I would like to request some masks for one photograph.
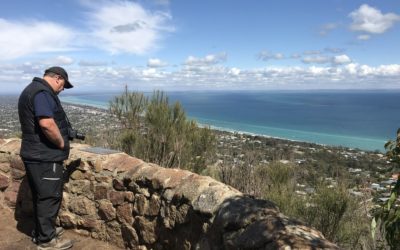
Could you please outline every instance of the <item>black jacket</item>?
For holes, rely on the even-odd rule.
[[[62,161],[68,158],[70,149],[69,145],[68,134],[69,123],[66,117],[66,115],[61,105],[59,98],[46,81],[40,78],[35,77],[29,85],[24,89],[19,98],[18,107],[19,117],[22,133],[22,142],[20,154],[23,160],[31,161],[54,162]],[[35,95],[41,91],[45,91],[50,94],[57,104],[57,107],[53,117],[57,125],[64,140],[65,145],[64,150],[60,149],[49,140],[42,131],[39,125],[38,120],[35,116],[34,111],[34,106],[33,104]]]

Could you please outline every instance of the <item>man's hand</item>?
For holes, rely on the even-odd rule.
[[[53,118],[45,117],[39,117],[39,124],[43,132],[50,141],[54,144],[60,149],[64,149],[64,141],[62,137],[58,127]]]

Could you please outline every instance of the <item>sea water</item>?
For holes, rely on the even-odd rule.
[[[180,101],[189,118],[196,120],[199,124],[208,125],[217,129],[262,135],[300,141],[362,149],[384,151],[384,144],[390,139],[395,139],[397,129],[400,125],[400,112],[399,107],[400,91],[317,91],[307,92],[303,91],[259,92],[238,92],[227,91],[223,92],[167,92],[170,102]],[[107,109],[109,102],[119,93],[97,93],[90,94],[62,95],[61,100],[65,102],[88,105]]]

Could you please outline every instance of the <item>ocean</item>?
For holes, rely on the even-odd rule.
[[[209,125],[213,128],[228,131],[234,131],[300,141],[336,146],[342,146],[372,151],[377,150],[384,152],[384,144],[390,139],[395,139],[397,129],[400,127],[400,112],[399,107],[400,91],[318,91],[306,92],[302,91],[258,92],[218,92],[167,92],[170,102],[179,101],[183,106],[189,118],[196,120],[200,124]],[[71,103],[88,105],[103,108],[108,108],[108,103],[118,93],[105,93],[68,95],[64,93],[60,96],[62,101]],[[148,96],[152,93],[144,93]]]

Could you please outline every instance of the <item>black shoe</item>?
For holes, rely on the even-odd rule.
[[[53,238],[50,242],[42,243],[38,244],[37,249],[40,250],[63,250],[71,248],[73,245],[72,241],[67,239],[65,239]]]
[[[56,227],[56,238],[60,237],[64,232],[64,229],[61,227]],[[32,230],[31,237],[32,235],[32,242],[37,243],[36,234],[35,230]]]

